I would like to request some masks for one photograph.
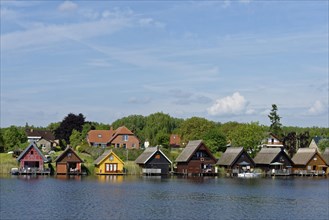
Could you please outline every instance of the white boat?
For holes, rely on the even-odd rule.
[[[238,177],[243,178],[255,178],[260,176],[260,173],[246,172],[242,172],[244,173],[238,173]]]

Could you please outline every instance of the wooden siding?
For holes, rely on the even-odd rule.
[[[112,152],[104,158],[98,165],[95,165],[95,170],[96,174],[123,174],[124,172],[124,165],[120,158],[119,158]],[[113,164],[116,164],[116,171],[114,172],[115,171],[109,172],[111,171],[106,171],[106,164],[110,164],[108,165],[109,167],[111,163],[113,167]],[[111,159],[110,161],[110,157],[113,157],[112,161]]]
[[[32,146],[25,154],[21,160],[20,161],[20,167],[21,169],[28,168],[38,168],[39,170],[43,170],[44,168],[44,163],[43,158]],[[34,153],[31,153],[32,152]]]
[[[170,165],[171,165],[169,161],[159,152],[157,152],[149,159],[145,165],[141,166],[143,168],[157,168],[161,169],[161,174],[164,175],[168,174],[170,170]]]

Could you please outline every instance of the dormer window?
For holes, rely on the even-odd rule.
[[[128,135],[123,135],[122,137],[123,141],[128,141]]]
[[[98,134],[98,138],[102,138],[102,135],[100,134]]]

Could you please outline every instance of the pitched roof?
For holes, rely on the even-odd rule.
[[[313,138],[314,142],[318,145],[321,140],[326,139],[328,139],[326,137],[316,136],[314,137]]]
[[[327,147],[323,153],[322,156],[328,166],[329,164],[329,147]]]
[[[88,133],[88,141],[94,143],[106,143],[110,142],[110,138],[111,139],[113,134],[113,130],[90,130]]]
[[[193,155],[196,150],[202,145],[204,145],[208,152],[210,157],[214,160],[217,161],[217,160],[212,154],[209,150],[204,144],[202,141],[203,140],[192,140],[194,141],[189,141],[188,143],[181,153],[176,159],[175,161],[178,162],[187,162]]]
[[[262,148],[260,152],[258,152],[258,153],[254,159],[254,162],[257,164],[270,164],[281,151],[281,148]]]
[[[316,153],[317,155],[317,150],[314,148],[302,148],[298,149],[297,153],[293,156],[292,161],[295,163],[293,164],[301,165],[305,165],[313,158]]]
[[[53,141],[55,140],[55,136],[54,135],[51,131],[47,130],[40,130],[30,129],[26,129],[25,132],[28,137],[40,137],[49,141]]]
[[[177,146],[181,144],[181,137],[179,135],[175,134],[171,134],[170,137],[170,142],[169,140],[170,145],[176,145]]]
[[[160,152],[167,160],[168,162],[172,163],[170,159],[157,147],[150,147],[146,148],[142,154],[135,160],[135,163],[139,164],[143,164],[147,163],[147,162],[156,152]]]
[[[123,165],[124,163],[121,159],[121,158],[116,155],[112,150],[106,150],[103,154],[98,157],[94,162],[94,165],[98,165],[102,163],[100,162],[104,162],[102,161],[104,160],[111,154],[115,156]]]
[[[226,150],[219,159],[217,163],[215,164],[229,166],[233,164],[236,159],[241,155],[244,150],[243,147],[230,147],[226,149]]]
[[[134,135],[134,133],[130,131],[127,127],[123,126],[122,126],[118,128],[114,131],[114,132],[110,140],[111,143],[118,135]]]
[[[60,161],[58,160],[62,159],[63,155],[64,157],[68,151],[72,151],[70,152],[73,153],[75,156],[76,154],[76,156],[80,161],[77,162],[83,162],[83,161],[72,148],[68,146],[55,160],[55,162]]]
[[[28,147],[26,147],[24,151],[18,156],[17,161],[20,161],[31,148],[34,148],[42,158],[44,162],[47,162],[48,161],[40,150],[33,141],[32,143],[30,143]]]

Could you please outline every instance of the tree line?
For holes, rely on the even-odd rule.
[[[27,137],[25,133],[25,129],[32,129],[49,130],[53,132],[56,139],[60,140],[60,144],[63,150],[68,145],[75,147],[84,147],[88,145],[86,139],[87,133],[91,130],[107,130],[111,128],[116,129],[121,126],[125,126],[133,132],[139,139],[142,146],[145,141],[149,142],[151,146],[160,145],[169,149],[169,139],[171,134],[177,134],[181,136],[182,144],[186,145],[189,140],[193,140],[202,139],[213,153],[224,152],[227,146],[243,146],[252,156],[257,153],[262,142],[268,136],[268,132],[272,132],[283,140],[288,152],[293,154],[300,147],[308,147],[312,137],[318,136],[329,137],[329,128],[313,127],[301,127],[281,126],[277,105],[272,105],[272,110],[268,116],[271,122],[271,126],[262,125],[257,122],[244,123],[234,122],[228,122],[224,123],[216,122],[200,117],[193,117],[186,119],[175,118],[166,113],[158,112],[147,116],[137,115],[132,115],[118,119],[111,124],[106,124],[87,121],[85,117],[82,113],[78,114],[69,113],[61,122],[54,122],[45,127],[35,127],[27,124],[21,127],[15,126],[0,129],[0,148],[4,151],[19,149],[24,149],[27,145]]]

